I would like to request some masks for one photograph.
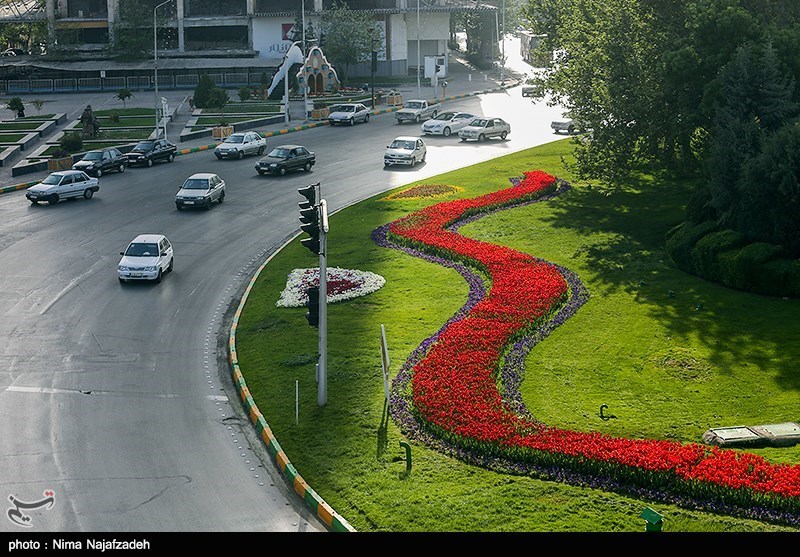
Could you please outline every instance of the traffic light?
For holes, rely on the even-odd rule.
[[[311,185],[297,190],[306,200],[297,204],[300,210],[300,215],[299,219],[302,224],[301,229],[311,237],[300,240],[303,245],[316,255],[320,255],[320,239],[319,210],[316,204],[316,185]]]
[[[306,306],[308,309],[305,316],[310,326],[319,328],[319,298],[320,290],[318,286],[317,286],[306,289],[307,297]]]
[[[310,250],[313,254],[320,255],[320,239],[319,216],[319,211],[317,207],[309,206],[311,207],[303,208],[304,203],[300,203],[301,208],[300,212],[301,230],[311,236],[301,240],[301,244]]]

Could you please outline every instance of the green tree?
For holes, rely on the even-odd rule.
[[[130,90],[126,88],[121,88],[123,89],[118,90],[115,96],[119,100],[123,102],[124,110],[126,107],[126,101],[134,96]]]
[[[45,103],[45,101],[41,99],[33,99],[30,104],[34,106],[34,107],[37,111],[37,115],[39,115]]]
[[[6,102],[6,108],[14,113],[15,119],[20,112],[24,110],[24,105],[22,99],[18,97],[13,97]]]
[[[122,61],[132,61],[145,60],[151,57],[153,48],[153,8],[158,0],[119,0],[119,11],[120,17],[114,24],[113,42],[108,47],[109,53],[116,59]],[[156,15],[157,27],[162,30],[159,34],[159,38],[168,33],[173,33],[172,29],[165,25],[167,19],[174,18],[175,9],[174,4],[168,4],[158,11]]]
[[[201,74],[197,85],[194,91],[193,98],[194,106],[198,108],[205,108],[210,107],[209,101],[211,93],[216,87],[216,85],[212,78],[207,74]]]
[[[326,55],[336,66],[339,79],[344,84],[347,80],[348,65],[370,60],[373,41],[379,42],[383,40],[383,32],[381,28],[369,13],[359,10],[351,10],[345,3],[335,0],[332,8],[323,12],[321,25],[322,45]]]
[[[238,92],[239,101],[244,102],[248,100],[252,97],[252,92],[250,88],[246,87],[241,87]]]

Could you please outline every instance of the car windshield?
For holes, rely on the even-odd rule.
[[[290,155],[290,150],[285,148],[275,148],[270,152],[268,156],[272,157],[281,158],[286,158]]]
[[[342,112],[351,112],[355,111],[356,107],[352,105],[343,105],[339,107],[337,111]]]
[[[434,120],[447,121],[451,120],[455,114],[456,113],[450,112],[446,112],[441,114],[440,114],[434,118]]]
[[[141,141],[143,142],[139,142],[135,147],[134,150],[144,151],[148,151],[153,149],[154,143],[153,141]]]
[[[467,113],[457,113],[455,117],[457,119],[471,119],[475,116]]]
[[[183,184],[183,189],[208,189],[208,179],[194,179],[190,178]]]
[[[243,143],[244,139],[244,136],[238,135],[230,135],[225,141],[225,143],[237,143],[235,144]]]
[[[418,102],[410,102],[405,105],[407,106],[405,107],[414,109],[418,108],[422,108],[422,104]]]
[[[488,119],[476,119],[472,121],[471,121],[469,125],[471,126],[480,127],[486,127],[488,123]]]
[[[56,185],[60,183],[62,176],[60,175],[53,175],[51,174],[42,181],[42,184],[52,185]]]
[[[394,140],[390,146],[390,148],[398,149],[413,150],[414,148],[414,141],[398,140]]]
[[[83,158],[83,160],[92,161],[101,160],[102,158],[102,152],[96,151],[98,152],[88,152]]]
[[[143,257],[154,257],[158,255],[158,248],[157,244],[151,243],[131,243],[125,253],[126,256]]]

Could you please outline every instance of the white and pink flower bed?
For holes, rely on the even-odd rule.
[[[380,289],[386,283],[385,278],[372,272],[334,267],[327,267],[327,302],[332,303],[367,295]],[[304,306],[307,300],[306,289],[319,285],[319,267],[313,268],[295,269],[289,273],[286,285],[276,304],[279,307],[299,307]]]

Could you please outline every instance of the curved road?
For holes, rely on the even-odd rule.
[[[253,157],[238,161],[217,161],[209,151],[180,156],[175,161],[104,176],[95,198],[32,206],[21,191],[0,196],[0,496],[30,502],[42,499],[45,489],[55,491],[55,505],[30,512],[32,529],[26,530],[0,518],[1,531],[324,531],[325,527],[292,490],[272,462],[243,412],[231,383],[226,351],[230,317],[251,275],[265,258],[299,230],[297,188],[319,181],[331,211],[399,185],[560,138],[552,134],[548,123],[561,116],[561,109],[523,99],[517,89],[446,103],[446,107],[506,118],[513,126],[509,140],[462,143],[456,138],[429,137],[427,162],[412,169],[383,169],[382,152],[396,135],[419,135],[418,125],[396,125],[391,113],[372,117],[369,123],[348,127],[323,127],[269,139],[269,148],[281,143],[301,143],[317,153],[315,170],[278,177],[256,175]],[[115,276],[119,253],[134,236],[145,231],[166,233],[175,248],[175,269],[159,285],[119,284]],[[176,211],[173,200],[178,187],[191,172],[217,172],[227,183],[226,201],[208,211]]]

